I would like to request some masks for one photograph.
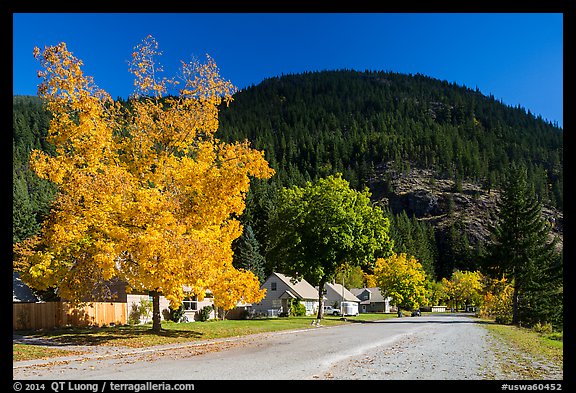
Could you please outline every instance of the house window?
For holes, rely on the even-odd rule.
[[[197,310],[197,297],[195,296],[191,297],[193,298],[188,297],[183,300],[182,305],[183,303],[183,308],[184,310],[195,311]]]
[[[275,282],[271,282],[271,291],[276,291],[277,289],[277,283]]]

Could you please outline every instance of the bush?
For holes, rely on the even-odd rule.
[[[180,322],[181,319],[184,314],[184,311],[182,303],[177,309],[173,309],[172,307],[169,307],[170,311],[170,320],[174,322]]]
[[[197,313],[198,319],[198,320],[202,322],[206,321],[210,318],[210,314],[213,309],[213,307],[209,305],[208,305],[204,307]]]
[[[139,324],[142,322],[141,319],[144,318],[144,323],[148,322],[148,320],[151,316],[152,306],[152,301],[145,299],[141,299],[139,304],[132,303],[130,313],[128,319],[128,324]]]
[[[306,310],[305,306],[301,304],[298,300],[295,300],[291,302],[290,307],[290,315],[295,316],[305,316],[306,314]]]
[[[551,340],[563,341],[563,333],[562,331],[560,332],[553,332],[549,334],[546,335],[546,339],[547,338]]]
[[[506,314],[502,315],[497,315],[495,318],[495,322],[499,324],[501,324],[508,325],[512,323],[512,316],[509,314]]]
[[[503,324],[512,324],[512,303],[513,287],[504,280],[499,281],[497,280],[493,280],[494,284],[493,285],[494,287],[484,295],[483,301],[478,313],[479,316],[483,318],[494,318],[496,323]]]
[[[551,324],[549,323],[544,323],[536,322],[538,323],[534,324],[533,329],[534,330],[539,333],[542,333],[547,334],[552,333],[553,329]]]

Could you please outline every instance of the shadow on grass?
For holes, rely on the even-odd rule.
[[[79,345],[84,346],[119,345],[133,347],[142,347],[180,342],[248,334],[279,329],[262,329],[262,323],[269,323],[274,324],[279,323],[287,325],[279,330],[290,329],[293,323],[297,328],[303,322],[295,317],[293,321],[289,318],[263,318],[253,320],[255,328],[251,329],[246,326],[230,326],[230,323],[237,322],[244,324],[251,324],[252,320],[242,321],[222,321],[217,325],[196,325],[200,322],[182,323],[162,322],[163,329],[159,332],[152,331],[151,324],[139,325],[130,325],[103,327],[70,327],[50,329],[35,331],[14,331],[13,342],[17,344],[29,344],[51,346],[72,346]]]
[[[196,340],[202,338],[204,333],[196,331],[184,329],[163,329],[159,332],[155,332],[148,326],[118,326],[114,327],[72,327],[34,331],[20,331],[14,332],[13,339],[13,343],[53,346],[57,347],[77,345],[87,346],[112,345],[118,341],[148,341],[152,343],[156,341],[167,342],[162,339],[175,340]]]

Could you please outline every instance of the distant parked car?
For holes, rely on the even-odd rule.
[[[411,316],[413,317],[417,316],[421,316],[421,313],[419,309],[417,310],[412,311]]]
[[[335,316],[340,315],[340,310],[335,308],[331,306],[325,306],[324,309],[324,314],[327,315],[333,315]]]

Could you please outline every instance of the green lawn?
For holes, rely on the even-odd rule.
[[[56,329],[38,332],[18,332],[29,336],[53,340],[58,344],[79,345],[100,345],[123,346],[134,348],[139,348],[158,345],[223,338],[258,333],[295,329],[306,329],[315,328],[311,323],[316,320],[312,316],[302,317],[276,318],[245,320],[213,320],[204,322],[177,323],[166,321],[162,321],[162,331],[158,333],[151,332],[151,324],[128,326],[72,328]],[[13,344],[14,361],[57,356],[69,354],[69,351],[61,350],[50,347],[31,345]],[[333,326],[347,323],[368,322],[394,317],[396,314],[362,314],[356,317],[346,317],[346,322],[339,317],[327,316],[321,321],[321,326]]]
[[[494,334],[509,343],[512,347],[536,357],[542,357],[561,366],[563,362],[563,337],[562,333],[543,334],[530,329],[517,327],[510,325],[502,325],[494,323],[487,323],[485,326]]]

